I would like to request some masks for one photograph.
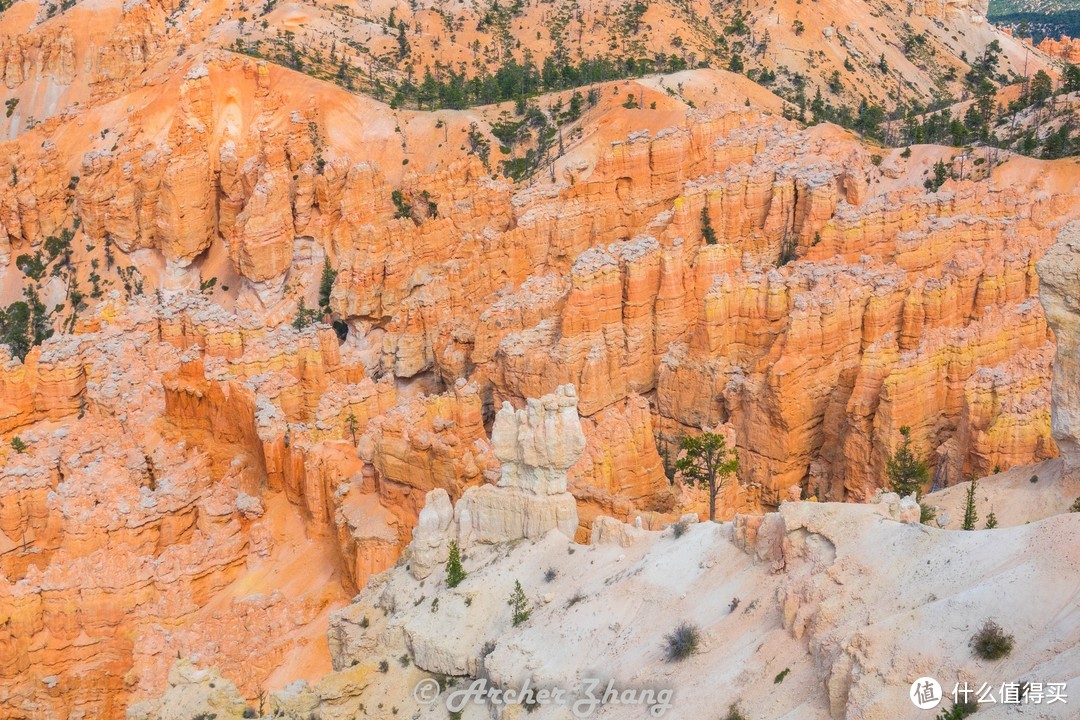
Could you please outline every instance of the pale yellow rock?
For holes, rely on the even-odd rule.
[[[1080,225],[1072,224],[1061,231],[1056,242],[1037,264],[1040,280],[1040,299],[1046,311],[1047,320],[1054,332],[1056,348],[1053,370],[1052,421],[1053,436],[1070,470],[1080,467]]]

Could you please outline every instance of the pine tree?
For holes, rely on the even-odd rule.
[[[301,298],[298,305],[297,314],[291,325],[297,330],[302,330],[316,321],[316,311],[306,308],[305,300]]]
[[[975,498],[977,486],[977,480],[973,478],[967,491],[966,498],[963,525],[963,529],[969,531],[974,530],[978,517],[975,505]]]
[[[739,465],[736,451],[727,447],[725,436],[716,433],[704,432],[700,435],[683,437],[681,447],[685,454],[676,463],[676,467],[689,485],[706,489],[709,494],[709,521],[715,521],[716,497],[729,477],[737,473]]]
[[[991,510],[987,517],[985,529],[992,529],[997,528],[998,524],[995,513]]]
[[[451,540],[449,550],[449,556],[446,568],[447,576],[446,582],[448,587],[453,588],[458,586],[465,578],[467,574],[464,570],[462,565],[460,551],[456,541]],[[518,585],[519,590],[521,585]]]
[[[703,208],[701,212],[702,236],[707,245],[715,245],[717,242],[717,236],[715,230],[713,229],[707,208]]]
[[[948,179],[949,173],[949,166],[942,160],[938,160],[933,167],[934,177],[926,180],[925,185],[929,190],[936,192],[944,183]],[[960,138],[953,138],[955,140]]]
[[[301,298],[296,315],[292,323],[293,327],[298,330],[302,330],[306,325],[306,312],[305,301]]]
[[[521,586],[520,581],[515,581],[515,588],[508,602],[513,610],[513,625],[516,626],[529,619],[531,611],[528,606],[528,601]]]
[[[406,35],[406,29],[404,21],[399,21],[397,26],[398,34],[397,40],[399,48],[399,58],[402,59],[406,57],[409,53],[410,47]]]
[[[916,457],[911,447],[911,430],[909,426],[904,426],[900,428],[902,439],[901,445],[887,461],[886,471],[892,490],[902,497],[913,495],[917,498],[921,496],[923,485],[929,480],[929,472],[927,466]]]
[[[49,314],[41,300],[35,287],[29,286],[24,289],[23,294],[31,314],[30,331],[30,338],[33,345],[39,345],[54,334],[49,322]]]
[[[32,315],[30,307],[24,301],[15,301],[5,310],[0,307],[0,343],[7,344],[13,357],[23,360],[33,345],[33,340],[31,335]]]
[[[19,436],[14,436],[10,443],[13,449],[18,453],[24,453],[27,448],[27,446],[24,441],[23,442]]]
[[[324,264],[321,277],[319,293],[319,299],[320,311],[324,313],[330,312],[330,300],[333,287],[338,273],[333,269],[328,256],[324,257]]]
[[[357,428],[357,420],[355,415],[351,410],[346,419],[346,423],[351,436],[355,448],[357,444],[356,432]]]

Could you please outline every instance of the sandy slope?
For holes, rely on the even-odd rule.
[[[976,495],[977,527],[983,528],[990,511],[994,512],[999,527],[1009,527],[1032,522],[1066,512],[1080,495],[1080,477],[1063,472],[1063,462],[1059,457],[1049,461],[1032,465],[1019,466],[978,481]],[[926,502],[939,508],[941,516],[948,516],[947,529],[961,528],[969,483],[961,483],[926,496]]]
[[[613,679],[616,687],[675,691],[667,718],[721,716],[736,701],[749,717],[792,720],[929,718],[934,713],[917,709],[907,700],[910,683],[924,674],[936,677],[949,693],[957,682],[1000,684],[1019,680],[1075,683],[1080,673],[1080,547],[1060,541],[1080,528],[1080,515],[1062,514],[1021,527],[975,532],[940,530],[894,520],[885,505],[787,503],[761,527],[755,550],[742,550],[738,525],[701,523],[678,539],[671,532],[626,531],[633,544],[574,545],[555,530],[538,541],[474,547],[467,552],[468,578],[454,590],[445,586],[441,569],[423,581],[416,580],[403,564],[374,582],[332,622],[331,645],[339,669],[314,687],[320,718],[349,718],[361,708],[394,707],[404,717],[445,718],[446,689],[434,706],[419,706],[412,698],[412,687],[424,677],[458,674],[457,688],[473,682],[464,676],[486,677],[503,688],[530,684],[579,690],[587,678]],[[976,659],[968,646],[972,634],[991,617],[1018,641],[1014,654],[996,663]],[[680,663],[665,660],[665,636],[681,622],[696,623],[703,635],[699,653]],[[1075,718],[1071,705],[1028,705],[1019,712],[996,706],[981,707],[979,717]],[[531,619],[514,628],[506,600],[519,579],[534,608]],[[640,707],[607,705],[595,717],[642,717]],[[569,717],[566,707],[540,706],[528,715],[535,719]],[[469,706],[463,718],[487,717],[487,708]],[[413,663],[404,669],[396,659],[407,652]],[[484,659],[481,648],[490,640],[496,647]],[[382,658],[390,660],[388,673],[375,669]],[[522,708],[507,708],[505,717],[518,717]],[[552,582],[544,578],[548,567],[558,571]]]

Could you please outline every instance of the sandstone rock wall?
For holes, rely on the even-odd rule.
[[[1080,419],[1077,414],[1080,403],[1080,311],[1076,293],[1080,285],[1080,226],[1073,224],[1062,230],[1056,242],[1039,262],[1038,269],[1041,282],[1040,299],[1054,334],[1056,349],[1053,365],[1052,408],[1052,426],[1053,436],[1069,469],[1075,469],[1080,462]]]
[[[588,143],[570,145],[550,181],[513,185],[491,176],[477,155],[440,149],[441,164],[404,166],[395,142],[432,118],[328,94],[265,62],[212,52],[146,89],[146,102],[51,119],[2,148],[15,164],[11,183],[0,183],[0,258],[44,252],[45,238],[72,229],[75,275],[87,288],[94,248],[109,248],[145,276],[145,297],[121,301],[118,290],[90,303],[69,329],[25,358],[0,364],[0,432],[50,447],[47,435],[71,423],[96,423],[147,452],[118,462],[115,488],[81,479],[78,506],[54,507],[72,474],[48,454],[7,452],[0,523],[6,603],[19,608],[19,632],[0,643],[13,668],[10,709],[41,701],[54,710],[116,715],[124,698],[163,684],[173,643],[235,665],[250,633],[214,646],[188,623],[225,627],[244,616],[267,630],[266,664],[240,683],[250,693],[339,592],[351,592],[394,563],[418,522],[438,528],[427,565],[439,561],[448,532],[470,542],[540,534],[553,526],[584,541],[600,515],[656,528],[696,504],[694,496],[666,479],[664,460],[685,433],[720,427],[739,449],[742,475],[721,497],[722,517],[775,504],[796,484],[809,496],[862,501],[881,486],[884,460],[905,424],[942,483],[1055,454],[1045,402],[1051,355],[1034,266],[1075,209],[1075,191],[1056,181],[1050,164],[1018,161],[928,193],[919,178],[946,150],[890,151],[880,164],[856,139],[832,126],[804,129],[742,104],[660,116],[649,129],[611,135],[597,120]],[[211,602],[265,558],[302,540],[320,548],[320,595]],[[72,611],[62,596],[122,585],[112,606],[95,600],[84,617],[110,669],[87,671],[95,659],[74,641]],[[323,257],[338,271],[329,306],[345,341],[326,326],[291,329],[301,298],[313,307]],[[167,47],[125,35],[123,62],[106,52],[99,87],[117,87]],[[177,500],[148,486],[176,442],[190,473]],[[478,110],[445,120],[444,138],[486,121]],[[373,136],[354,137],[340,118],[372,117]],[[26,662],[58,676],[55,692],[46,693]],[[220,274],[218,288],[197,292],[205,272]],[[1059,411],[1054,430],[1067,446],[1071,432]],[[135,688],[114,681],[130,671],[146,679]],[[256,507],[300,520],[270,523]],[[716,245],[705,244],[703,215],[716,233]],[[154,592],[169,598],[165,608],[146,604]],[[1068,282],[1050,279],[1054,299]],[[513,492],[493,492],[500,478]],[[412,208],[401,213],[394,191]]]
[[[1025,416],[1009,439],[981,447],[963,399],[975,392],[977,371],[1022,371],[1007,360],[1047,343],[1040,308],[1029,303],[1038,286],[1033,263],[1052,241],[1056,224],[1073,212],[1070,197],[1037,172],[1020,185],[991,177],[951,182],[932,194],[910,179],[933,158],[903,158],[895,151],[879,166],[854,138],[828,125],[800,131],[753,108],[692,111],[677,125],[618,139],[589,157],[582,149],[570,152],[564,166],[574,181],[516,188],[488,177],[474,154],[427,173],[390,174],[334,142],[326,103],[288,110],[278,68],[231,56],[191,68],[180,83],[160,89],[178,107],[173,115],[85,156],[80,180],[72,191],[50,174],[30,180],[7,200],[9,245],[18,251],[57,223],[72,196],[88,242],[159,254],[170,272],[187,279],[221,245],[237,275],[237,304],[279,322],[291,318],[297,295],[284,278],[298,271],[298,243],[312,243],[339,270],[330,305],[362,352],[365,374],[435,382],[444,391],[460,379],[476,382],[483,412],[574,383],[589,431],[642,395],[650,400],[651,422],[637,411],[614,453],[620,466],[635,468],[633,480],[584,475],[595,493],[615,486],[646,509],[665,488],[658,455],[642,435],[648,425],[670,447],[686,432],[728,423],[740,448],[747,486],[762,487],[762,500],[774,503],[791,483],[833,498],[865,498],[879,485],[884,461],[901,425],[912,425],[919,450],[951,482],[988,467],[1052,455],[1045,418]],[[327,387],[316,380],[302,391],[282,390],[281,405],[317,405]],[[1000,402],[979,416],[1008,414],[1025,403],[999,394]],[[472,450],[454,477],[474,477],[484,464]],[[391,198],[398,189],[413,207],[410,217],[399,217]],[[717,245],[702,243],[702,211],[716,232]],[[223,329],[219,341],[242,353],[236,331]],[[391,451],[415,471],[428,461]],[[1034,376],[1045,377],[1046,355],[1035,354]],[[896,407],[918,408],[914,414],[892,417]],[[999,383],[1022,394],[1022,383]],[[930,399],[910,404],[913,392]]]
[[[1044,38],[1038,45],[1038,49],[1052,56],[1070,63],[1076,63],[1080,62],[1080,40],[1063,36],[1058,39],[1054,39],[1049,37]]]
[[[178,361],[174,348],[157,348],[144,330],[128,326],[55,346],[42,355],[61,365],[83,369],[84,383],[65,414],[19,420],[18,432],[28,448],[19,454],[5,444],[0,482],[3,499],[0,526],[0,605],[7,620],[0,634],[1,669],[6,689],[2,712],[15,716],[84,713],[105,717],[121,716],[128,693],[137,686],[154,687],[162,679],[153,670],[153,663],[176,652],[175,644],[146,647],[154,626],[196,621],[198,611],[242,573],[249,557],[271,553],[274,544],[259,512],[241,514],[237,505],[241,492],[257,492],[257,479],[238,464],[222,477],[214,475],[207,457],[162,438],[154,430],[154,418],[164,412],[164,398],[143,383]],[[141,670],[134,686],[124,678],[137,661]],[[273,654],[282,658],[284,648],[275,640]]]

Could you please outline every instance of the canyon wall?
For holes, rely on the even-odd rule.
[[[681,437],[708,429],[729,435],[742,468],[720,497],[718,518],[770,509],[798,486],[806,496],[862,501],[882,487],[885,461],[906,425],[940,485],[1055,455],[1046,403],[1054,349],[1038,293],[1036,263],[1076,211],[1076,188],[1063,164],[987,156],[964,170],[949,148],[875,149],[834,126],[803,127],[778,116],[780,101],[745,78],[707,69],[679,75],[683,95],[662,90],[658,80],[605,84],[550,170],[517,185],[499,177],[466,143],[473,125],[488,134],[499,108],[432,113],[395,110],[252,58],[211,50],[196,60],[187,56],[130,99],[53,117],[0,147],[12,161],[12,182],[0,183],[0,252],[6,303],[32,287],[47,301],[59,333],[20,359],[0,356],[0,497],[0,609],[11,623],[0,631],[5,713],[120,716],[126,701],[160,691],[176,650],[213,659],[251,697],[282,668],[330,662],[312,643],[327,612],[399,559],[431,491],[480,503],[513,462],[530,469],[518,480],[539,487],[552,479],[528,459],[536,449],[508,443],[502,417],[526,418],[573,398],[581,426],[544,455],[575,501],[559,492],[554,515],[579,542],[606,531],[606,516],[656,529],[685,512],[705,512],[704,495],[669,477]],[[957,176],[933,192],[923,182],[937,161],[953,163]],[[38,283],[17,268],[19,256],[37,257],[47,269]],[[252,644],[266,645],[264,662],[238,675]],[[319,287],[324,260],[335,274],[324,309]],[[623,106],[630,90],[648,102],[638,110]]]
[[[911,426],[919,452],[951,482],[1004,465],[1053,455],[1046,422],[1026,399],[1046,386],[1050,340],[1039,304],[1034,264],[1073,209],[1072,194],[1043,167],[1022,173],[985,164],[930,194],[919,179],[944,150],[926,148],[907,158],[891,150],[883,160],[834,127],[800,129],[751,107],[690,111],[670,126],[572,147],[558,164],[556,183],[515,187],[487,177],[478,156],[466,155],[436,172],[385,173],[372,161],[355,162],[327,98],[288,112],[277,68],[233,57],[195,68],[176,87],[178,110],[170,122],[86,155],[75,190],[48,186],[56,172],[19,180],[39,196],[31,206],[13,201],[14,220],[6,225],[13,254],[33,247],[47,207],[75,205],[82,222],[77,241],[160,257],[163,287],[191,287],[220,252],[234,276],[228,300],[275,323],[293,318],[299,296],[313,306],[318,260],[327,256],[338,272],[329,303],[368,377],[420,381],[443,393],[460,380],[477,383],[482,415],[507,400],[519,404],[573,382],[589,429],[615,434],[635,459],[618,478],[596,460],[571,472],[602,491],[649,503],[665,489],[661,459],[647,435],[672,448],[685,432],[724,424],[735,433],[749,487],[771,504],[793,483],[832,498],[864,498],[880,485],[884,460],[903,425]],[[395,191],[414,209],[409,217],[396,217]],[[703,242],[705,217],[717,243]],[[1028,386],[1016,374],[1041,379]]]
[[[1068,470],[1075,471],[1080,464],[1080,404],[1080,304],[1076,294],[1080,286],[1080,225],[1074,223],[1063,229],[1056,242],[1038,263],[1038,270],[1041,282],[1040,298],[1055,337],[1056,351],[1053,364],[1052,405],[1052,435],[1059,448]]]

